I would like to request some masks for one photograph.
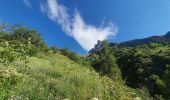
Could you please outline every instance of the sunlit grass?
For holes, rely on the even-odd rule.
[[[18,99],[25,100],[60,100],[64,99],[75,100],[89,100],[92,98],[97,98],[100,100],[131,100],[133,96],[128,92],[131,90],[124,85],[124,81],[120,80],[116,80],[114,81],[107,77],[100,77],[98,73],[97,73],[92,69],[78,64],[70,60],[66,57],[58,53],[53,55],[48,55],[40,57],[27,57],[27,60],[17,60],[13,62],[13,63],[0,70],[5,71],[5,75],[9,77],[6,78],[5,79],[3,75],[4,80],[5,83],[1,84],[1,89],[0,98],[5,99],[9,99],[14,100],[18,98]],[[11,68],[15,69],[11,72],[9,71],[10,67]],[[0,74],[1,76],[4,72],[1,72]],[[22,70],[25,69],[27,70]],[[10,80],[12,81],[7,81]]]

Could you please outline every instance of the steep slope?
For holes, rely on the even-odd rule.
[[[60,100],[66,99],[73,100],[90,100],[93,98],[97,98],[100,100],[125,100],[142,99],[146,100],[147,97],[143,96],[139,91],[128,87],[124,84],[124,80],[118,79],[113,80],[106,76],[100,76],[92,67],[81,60],[84,58],[78,56],[74,53],[70,53],[69,51],[49,48],[47,46],[38,34],[37,31],[31,30],[24,27],[19,28],[10,32],[2,31],[0,35],[1,39],[0,40],[0,100]]]
[[[137,94],[131,89],[125,86],[123,81],[121,80],[113,81],[110,79],[106,77],[101,77],[93,70],[78,64],[70,60],[66,57],[60,54],[61,53],[52,54],[48,53],[50,54],[41,55],[37,57],[28,57],[20,59],[18,59],[11,63],[7,65],[2,65],[1,63],[0,72],[0,87],[1,94],[0,92],[0,97],[2,100],[11,99],[19,99],[26,100],[24,99],[37,100],[51,100],[55,99],[60,100],[64,99],[77,100],[87,100],[95,97],[100,99],[101,100],[122,100],[136,98]]]

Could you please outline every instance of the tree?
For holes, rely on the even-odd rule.
[[[163,79],[165,83],[165,87],[163,89],[162,87],[162,92],[164,96],[165,97],[167,97],[165,98],[169,100],[170,98],[170,65],[167,65],[166,68],[164,76],[163,74]]]
[[[103,41],[102,43],[102,47],[100,48],[103,48],[99,51],[90,55],[89,56],[88,58],[95,70],[101,74],[102,75],[106,75],[112,78],[113,79],[121,76],[121,72],[117,64],[116,65],[116,60],[114,56],[113,50],[109,45],[107,42],[108,41]]]
[[[29,55],[35,55],[37,52],[42,51],[42,52],[44,51],[48,51],[48,47],[43,40],[40,35],[40,33],[35,30],[31,29],[29,29],[26,27],[19,25],[12,25],[4,24],[6,25],[1,25],[0,28],[0,45],[4,45],[6,41],[7,43],[8,41],[9,46],[13,48],[16,52],[20,52],[25,53]]]

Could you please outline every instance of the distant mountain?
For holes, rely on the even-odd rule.
[[[133,40],[120,43],[119,46],[130,46],[131,47],[144,44],[151,43],[156,43],[165,44],[170,42],[170,31],[168,32],[164,35],[160,36],[154,36],[142,39],[137,39]]]
[[[170,31],[168,32],[164,35],[158,36],[154,36],[142,39],[136,39],[120,43],[110,43],[110,46],[119,46],[122,47],[120,46],[130,47],[134,47],[138,45],[141,45],[151,43],[156,43],[165,44],[170,43]],[[94,48],[92,48],[89,52],[89,54],[91,54],[101,50],[102,48],[102,41],[98,41],[96,45],[95,44]]]

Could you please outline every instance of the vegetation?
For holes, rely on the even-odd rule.
[[[156,98],[159,99],[163,97],[165,100],[169,99],[170,92],[166,90],[170,90],[169,86],[170,82],[168,82],[169,73],[170,69],[169,70],[170,58],[170,49],[169,44],[164,44],[150,43],[148,44],[141,45],[134,47],[114,47],[115,57],[116,55],[117,60],[117,64],[120,66],[122,73],[123,78],[127,80],[126,81],[127,85],[134,88],[138,88],[142,89],[143,88],[147,88],[151,95]]]
[[[144,92],[147,93],[152,96],[153,99],[160,100],[164,99],[169,100],[170,98],[170,87],[170,83],[169,79],[170,75],[170,44],[168,43],[162,43],[164,44],[158,43],[148,43],[139,45],[133,44],[137,46],[133,46],[132,42],[129,46],[127,44],[126,46],[121,44],[112,43],[108,44],[108,43],[104,41],[102,46],[101,46],[100,50],[95,50],[98,48],[93,48],[93,51],[97,51],[89,55],[88,59],[91,61],[91,64],[96,71],[103,74],[108,76],[113,80],[114,80],[113,76],[117,76],[119,80],[121,76],[125,81],[128,86],[133,88],[135,89],[139,89]],[[166,37],[166,38],[170,38],[170,37]]]
[[[133,45],[133,42],[130,42],[130,46],[121,44],[111,43],[110,44],[106,41],[99,42],[101,45],[97,45],[98,51],[94,48],[87,56],[83,56],[70,51],[67,48],[63,49],[58,48],[55,46],[49,48],[45,43],[41,37],[39,32],[19,25],[12,26],[6,25],[0,26],[0,95],[0,99],[5,100],[61,100],[65,99],[74,100],[89,100],[92,98],[97,98],[100,100],[169,100],[170,98],[170,45],[168,42],[164,43],[156,43],[148,42],[143,44],[137,45]],[[169,38],[167,34],[165,38]]]
[[[146,100],[150,98],[149,94],[145,93],[138,89],[133,89],[125,85],[125,81],[121,79],[121,71],[116,63],[117,61],[111,48],[106,43],[103,47],[102,51],[93,55],[99,57],[99,59],[90,60],[90,62],[87,60],[92,59],[90,55],[88,59],[85,57],[76,54],[65,49],[58,49],[55,47],[49,48],[42,39],[37,31],[29,29],[25,27],[19,26],[6,27],[2,26],[0,34],[0,95],[0,99],[5,100],[61,100],[65,99],[74,100],[89,100],[92,98],[97,98],[100,100]],[[170,72],[166,71],[165,70],[166,75],[162,77],[166,80]],[[99,66],[99,68],[96,67]]]
[[[113,79],[116,79],[121,78],[121,72],[117,64],[116,65],[116,61],[113,50],[106,41],[104,41],[102,42],[103,46],[102,44],[102,48],[101,50],[97,52],[92,54],[88,57],[89,61],[96,71],[100,73],[102,75],[106,75]]]

